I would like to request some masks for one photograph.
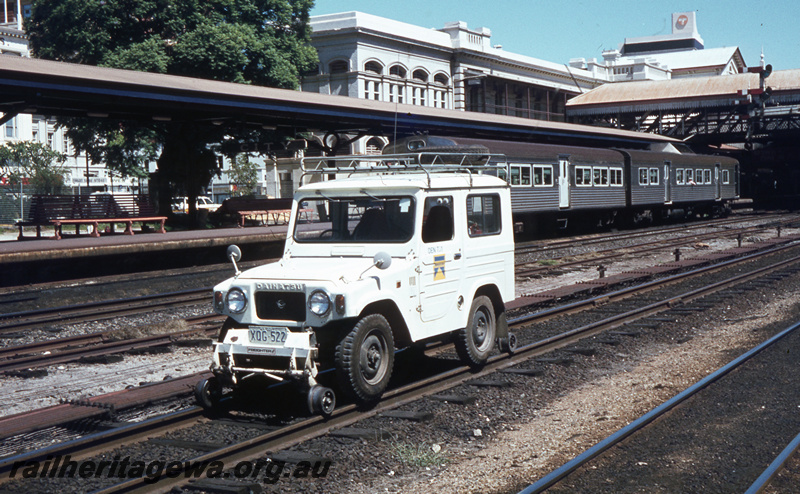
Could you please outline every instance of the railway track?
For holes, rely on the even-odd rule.
[[[199,332],[200,326],[204,326],[204,335],[213,336],[214,329],[223,319],[212,314],[191,318],[186,321],[193,328],[168,335],[153,336],[133,340],[115,341],[114,332],[101,332],[38,342],[27,345],[11,346],[0,349],[0,371],[13,371],[75,361],[84,356],[107,355],[133,349],[164,345],[193,332]],[[102,320],[161,309],[207,302],[210,287],[167,294],[101,302],[62,308],[39,310],[26,313],[17,313],[0,316],[0,333],[11,334],[15,331],[50,324],[56,321],[62,324],[90,320]],[[611,257],[622,254],[617,250],[606,256]],[[539,293],[540,302],[547,293]],[[741,234],[741,229],[737,229],[735,234]],[[692,240],[680,240],[684,242],[696,241]],[[653,247],[644,247],[647,251]]]
[[[558,262],[553,264],[533,266],[529,263],[518,266],[516,270],[516,275],[522,277],[532,276],[544,272],[555,269],[573,268],[579,266],[602,263],[627,256],[636,256],[652,252],[675,249],[706,240],[714,240],[722,238],[737,238],[741,248],[743,235],[751,235],[771,229],[775,229],[780,237],[780,228],[796,223],[798,219],[777,222],[777,224],[752,226],[731,229],[723,233],[715,232],[683,235],[676,239],[666,240],[661,239],[637,244],[630,247],[622,248],[616,247],[592,252],[591,259],[582,259],[571,261]],[[680,253],[676,253],[676,260],[679,260]]]
[[[706,417],[698,418],[692,409],[721,407],[716,396],[728,393],[715,388],[733,386],[741,401],[757,399],[766,401],[758,392],[747,394],[744,388],[751,386],[734,381],[743,379],[742,375],[748,367],[751,373],[778,375],[781,371],[763,360],[779,360],[781,355],[797,344],[800,323],[795,323],[766,341],[756,346],[616,432],[521,491],[521,494],[535,494],[550,490],[554,492],[585,492],[589,486],[597,486],[609,471],[614,471],[616,486],[642,486],[648,484],[664,485],[667,481],[681,490],[688,488],[691,482],[681,476],[680,471],[671,469],[667,462],[647,454],[648,450],[666,448],[660,443],[671,442],[673,451],[677,439],[684,457],[690,457],[689,449],[701,449],[687,438],[698,430],[698,421],[710,420]],[[733,442],[742,442],[747,448],[756,448],[752,437],[721,439],[731,433],[721,430],[714,434],[714,439],[703,438],[702,457],[723,458],[727,455],[716,449],[731,448]],[[762,492],[779,469],[800,445],[800,436],[791,439],[790,444],[778,457],[750,486],[748,493]],[[748,402],[735,406],[728,406],[721,414],[710,417],[714,424],[742,421],[763,423],[768,420],[757,414],[742,413],[741,409],[748,409]],[[790,415],[795,415],[796,404],[792,402],[786,406]],[[666,480],[667,474],[651,472],[657,470],[670,470],[673,478]],[[635,465],[639,465],[634,472],[622,465],[627,461],[631,465]],[[725,469],[735,478],[736,466],[732,465]],[[738,478],[722,484],[733,487]],[[780,415],[780,410],[770,410],[771,415]],[[783,423],[789,426],[789,420],[783,419]],[[753,457],[752,462],[757,464],[758,460]],[[664,435],[670,436],[665,442]],[[625,448],[619,449],[624,442]]]
[[[664,296],[654,302],[635,295],[643,290],[652,292],[660,285],[674,284],[692,277],[706,277],[712,269],[719,271],[722,267],[711,268],[706,267],[691,274],[685,273],[635,289],[631,288],[602,296],[588,305],[603,309],[618,300],[636,300],[640,306],[610,315],[598,315],[596,321],[566,332],[560,332],[543,338],[538,336],[524,345],[513,355],[495,355],[480,372],[476,373],[466,367],[456,366],[446,371],[391,389],[377,406],[365,412],[349,404],[336,410],[328,422],[318,417],[296,421],[289,426],[192,458],[192,461],[215,460],[229,464],[258,456],[266,450],[275,451],[324,434],[337,427],[343,427],[394,408],[446,390],[470,380],[477,379],[524,362],[598,333],[622,327],[631,323],[677,307],[683,307],[702,297],[743,283],[747,280],[792,267],[800,263],[800,257],[785,255],[781,261],[743,274],[738,273],[710,285]],[[10,461],[25,461],[45,455],[71,454],[76,457],[90,455],[99,450],[108,450],[108,443],[101,447],[96,443],[88,449],[48,449],[9,459],[3,464],[6,472]],[[120,484],[104,487],[102,492],[144,492],[153,487],[142,479],[131,479]],[[555,309],[541,313],[512,319],[509,324],[516,327],[530,327],[533,322],[555,317]],[[194,426],[199,418],[198,412],[183,411],[181,420],[170,422],[169,429]],[[181,483],[183,479],[160,479],[158,489],[165,489]],[[726,267],[742,264],[770,254],[762,254],[749,258],[732,261]],[[786,252],[792,247],[785,246],[770,252],[776,255],[781,251]],[[562,308],[565,313],[577,310],[574,306]],[[63,448],[75,448],[77,444],[67,445]],[[152,434],[140,431],[131,434]],[[129,439],[117,439],[128,443]]]
[[[82,304],[0,314],[0,333],[9,337],[21,336],[20,331],[58,323],[60,325],[91,321],[97,321],[182,306],[207,303],[210,299],[211,286],[199,288],[144,296],[101,301]],[[621,249],[618,247],[594,253],[591,259],[557,262],[551,265],[531,267],[527,264],[518,266],[516,272],[517,277],[527,277],[551,270],[605,262],[625,256],[635,256],[654,251],[670,249],[700,241],[720,237],[719,231],[689,236],[667,242],[660,240],[639,244]],[[722,237],[734,237],[757,232],[790,224],[799,220],[794,217],[771,222],[769,226],[761,225],[734,229],[725,233]],[[520,247],[519,252],[524,252],[530,247]],[[606,237],[597,241],[609,241]]]
[[[596,245],[615,241],[621,238],[632,239],[646,238],[677,233],[683,233],[712,228],[726,228],[730,225],[736,225],[748,220],[762,218],[766,221],[764,228],[774,227],[781,225],[789,225],[798,221],[797,214],[784,214],[754,213],[752,214],[738,214],[734,217],[721,218],[698,222],[694,222],[671,226],[652,228],[642,230],[575,236],[564,239],[524,242],[517,245],[516,255],[523,255],[568,248],[578,244],[582,246]]]
[[[71,324],[89,321],[96,321],[189,305],[207,303],[210,298],[210,287],[137,297],[102,301],[22,312],[15,312],[0,315],[0,332],[8,334],[14,332],[51,324]]]

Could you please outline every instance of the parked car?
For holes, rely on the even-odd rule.
[[[220,204],[214,203],[208,196],[198,196],[196,204],[197,206],[197,210],[206,210],[210,212],[214,211],[220,207]],[[172,211],[178,213],[188,213],[188,197],[177,197],[173,199],[172,207]]]

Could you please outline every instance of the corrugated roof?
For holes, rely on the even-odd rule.
[[[666,109],[682,109],[736,105],[742,98],[739,91],[759,88],[759,74],[743,73],[734,75],[686,78],[662,81],[638,81],[606,84],[569,100],[567,106],[569,116],[605,113],[611,110],[618,112],[636,112]],[[773,89],[773,101],[786,102],[800,100],[800,69],[774,71],[766,80],[766,85]]]

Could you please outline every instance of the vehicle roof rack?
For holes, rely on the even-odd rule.
[[[467,173],[470,177],[470,186],[472,186],[472,178],[473,172],[480,172],[493,169],[505,168],[505,155],[484,153],[458,153],[420,152],[403,154],[306,157],[301,160],[301,168],[303,172],[300,183],[307,174],[320,174],[343,173],[351,174],[362,173],[396,174],[401,173],[426,173],[430,187],[432,172],[460,172]]]

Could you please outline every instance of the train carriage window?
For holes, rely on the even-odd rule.
[[[692,169],[686,169],[685,172],[685,181],[687,185],[695,185],[694,178],[694,170]]]
[[[676,182],[677,185],[682,185],[685,183],[684,178],[684,169],[680,168],[675,170]]]
[[[552,166],[548,165],[547,166],[541,165],[533,165],[533,182],[534,186],[553,186],[553,173]]]
[[[725,184],[729,184],[730,182],[730,175],[729,170],[722,170],[722,183]]]
[[[697,184],[703,184],[703,170],[701,169],[696,169],[695,173],[696,181]]]
[[[531,169],[530,165],[510,165],[510,184],[513,186],[531,186]]]
[[[648,185],[649,181],[648,180],[648,169],[646,168],[639,168],[639,185]]]
[[[602,167],[593,167],[593,186],[608,186],[608,168]]]
[[[497,176],[508,183],[509,181],[508,167],[504,167],[502,168],[498,168],[497,171]],[[507,166],[503,163],[499,163],[500,166]]]
[[[712,184],[712,178],[711,171],[710,169],[707,169],[703,170],[703,180],[705,184]]]
[[[498,234],[501,230],[501,214],[500,198],[498,194],[487,194],[485,195],[476,195],[467,197],[467,215],[469,236],[474,237]]]
[[[583,186],[587,187],[592,185],[592,171],[591,167],[575,166],[575,186]]]
[[[609,173],[610,171],[610,186],[623,186],[623,168],[610,168]]]
[[[650,168],[649,171],[649,184],[652,185],[659,185],[659,169],[657,168]]]

